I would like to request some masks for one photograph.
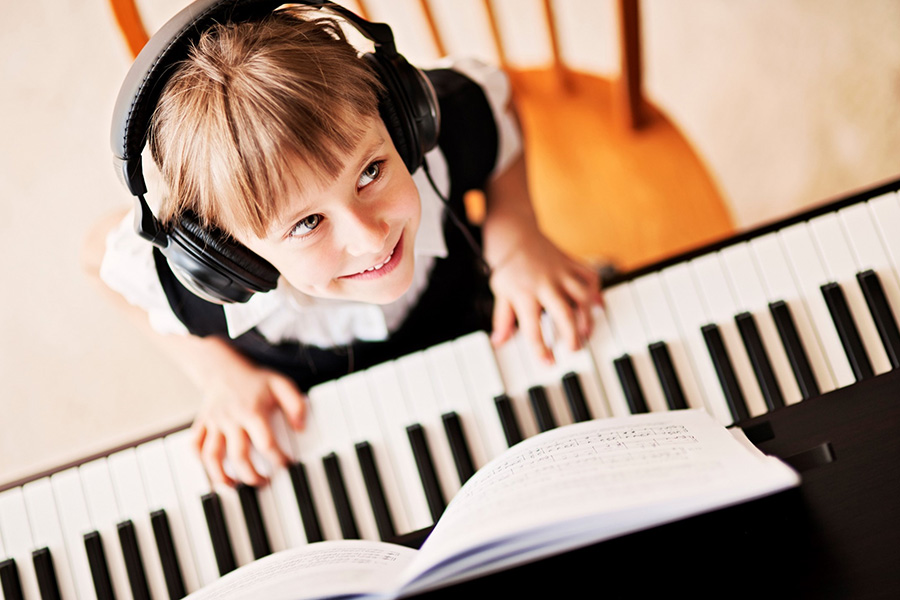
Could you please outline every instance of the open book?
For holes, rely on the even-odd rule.
[[[431,590],[644,529],[766,496],[799,485],[799,475],[776,458],[763,455],[737,430],[727,430],[701,410],[684,410],[576,423],[545,432],[517,444],[479,470],[458,492],[419,550],[382,542],[357,540],[327,541],[279,552],[242,567],[188,597],[192,600],[255,598],[277,599],[360,598],[396,598]]]

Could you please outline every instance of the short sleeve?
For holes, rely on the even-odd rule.
[[[187,329],[172,311],[159,279],[153,258],[152,245],[138,236],[133,229],[133,216],[130,211],[127,216],[111,230],[106,239],[106,250],[101,264],[100,273],[101,280],[109,287],[124,297],[129,303],[142,309],[148,314],[151,327],[160,334],[187,334]]]

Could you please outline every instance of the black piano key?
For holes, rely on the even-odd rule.
[[[872,269],[857,274],[857,279],[861,287],[868,306],[885,349],[893,369],[900,367],[900,331],[877,274]]]
[[[763,343],[753,315],[748,312],[743,312],[734,317],[745,347],[768,409],[772,410],[785,406],[784,399],[769,358]]]
[[[0,589],[2,589],[5,600],[24,600],[24,595],[22,590],[17,567],[14,559],[6,559],[0,562]]]
[[[874,376],[874,371],[851,313],[842,289],[837,283],[833,282],[824,285],[820,288],[846,354],[855,377],[857,381]]]
[[[41,600],[59,600],[61,596],[53,560],[49,548],[45,547],[32,552],[32,557],[37,581],[41,597]]]
[[[545,389],[541,386],[532,386],[528,391],[531,406],[535,416],[539,431],[543,432],[556,428],[556,423],[550,409]]]
[[[419,424],[414,424],[407,427],[407,433],[408,437],[432,517],[436,522],[445,509],[446,505],[438,480],[432,457],[428,447],[424,428]]]
[[[150,519],[156,543],[157,550],[160,557],[162,569],[170,599],[176,599],[184,597],[187,593],[176,549],[174,543],[167,515],[164,508],[151,512]]]
[[[728,405],[735,422],[739,422],[749,418],[749,412],[747,408],[745,399],[736,376],[732,363],[726,349],[718,326],[714,324],[702,326],[701,330]]]
[[[769,308],[788,358],[803,399],[806,399],[820,395],[820,389],[814,375],[805,349],[801,341],[788,305],[782,299],[769,304]]]
[[[494,401],[507,442],[510,447],[523,440],[521,432],[511,400],[504,393],[494,398]]]
[[[672,410],[684,409],[688,407],[683,389],[679,379],[666,344],[661,341],[650,344],[648,348],[663,390],[666,400],[668,408]]]
[[[214,491],[200,497],[207,524],[220,576],[233,571],[237,565],[227,526],[225,519],[220,497]]]
[[[324,540],[317,511],[306,474],[305,467],[302,462],[295,462],[289,466],[289,472],[302,521],[308,544]]]
[[[396,532],[386,496],[384,490],[372,447],[368,441],[356,443],[355,447],[365,485],[372,509],[379,535],[382,540],[386,540],[396,537]]]
[[[458,414],[454,412],[449,412],[442,415],[442,420],[451,450],[454,461],[461,483],[465,482],[475,473],[475,469],[466,437]]]
[[[356,521],[354,516],[341,469],[339,457],[333,452],[323,457],[323,464],[342,534],[344,539],[359,539],[360,537]]]
[[[92,531],[84,534],[84,542],[90,570],[95,592],[97,596],[98,600],[115,600],[115,595],[113,589],[108,566],[100,534],[96,531]]]
[[[573,372],[569,372],[564,375],[562,379],[563,387],[567,401],[571,411],[574,422],[582,422],[591,420],[592,416],[586,402],[583,389],[577,373]]]
[[[117,530],[132,594],[135,600],[150,600],[150,593],[142,558],[134,525],[130,519],[117,524]]]
[[[630,410],[632,414],[645,413],[649,412],[644,395],[636,374],[630,355],[626,354],[614,360],[614,366],[622,387]]]
[[[256,488],[245,484],[238,484],[236,488],[247,527],[254,558],[258,559],[271,553],[271,548],[260,509]]]

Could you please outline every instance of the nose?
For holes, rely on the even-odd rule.
[[[390,233],[390,225],[378,211],[368,210],[364,207],[358,205],[349,208],[346,215],[345,228],[345,247],[347,252],[354,256],[362,256],[377,253],[383,250],[387,239]]]

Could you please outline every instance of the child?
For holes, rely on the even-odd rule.
[[[473,62],[425,73],[439,101],[441,120],[437,145],[416,165],[393,133],[385,85],[369,60],[364,60],[346,41],[336,22],[298,6],[207,28],[168,83],[155,107],[150,131],[150,149],[167,191],[158,212],[163,228],[170,231],[186,214],[272,272],[276,288],[224,306],[186,284],[184,270],[134,233],[130,216],[110,230],[99,276],[127,304],[148,314],[152,332],[205,395],[192,429],[202,461],[214,481],[256,485],[264,482],[250,458],[251,446],[276,465],[286,461],[268,425],[270,412],[281,409],[292,427],[303,429],[304,392],[312,385],[480,329],[491,329],[494,344],[503,344],[518,326],[544,360],[552,360],[538,324],[544,310],[573,349],[591,329],[590,307],[600,299],[597,275],[560,252],[539,230],[527,191],[524,161],[509,100],[508,83],[499,71]],[[481,232],[461,223],[463,193],[477,187],[485,191],[486,211]],[[233,472],[222,467],[226,456]]]

